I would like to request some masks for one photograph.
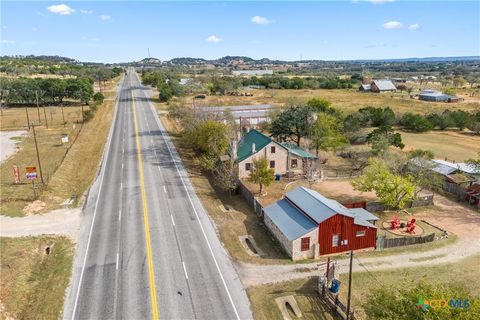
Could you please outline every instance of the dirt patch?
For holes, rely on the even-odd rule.
[[[23,208],[23,210],[22,210],[25,215],[29,215],[36,214],[42,211],[46,207],[46,203],[42,201],[38,200],[32,202]]]
[[[18,145],[20,141],[27,133],[27,131],[9,131],[7,132],[0,132],[0,143],[2,151],[0,154],[0,164],[6,160],[18,151]],[[19,137],[19,139],[15,138]]]

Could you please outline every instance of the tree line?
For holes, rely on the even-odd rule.
[[[242,86],[259,85],[271,89],[343,89],[352,88],[359,84],[358,80],[354,78],[324,77],[306,77],[302,78],[298,77],[292,77],[268,76],[258,77],[255,76],[242,79]]]
[[[93,98],[93,80],[89,78],[73,78],[69,79],[41,78],[34,78],[36,79],[26,78],[13,79],[1,78],[1,92],[2,98],[7,105],[33,105],[37,103],[37,96],[39,103],[43,105],[48,104],[58,104],[63,103],[64,99],[78,100],[86,104]]]
[[[186,92],[184,87],[181,86],[179,82],[180,80],[179,76],[175,73],[167,70],[158,70],[156,71],[151,71],[142,73],[142,84],[146,85],[150,85],[157,88],[159,95],[159,100],[162,102],[167,102],[174,96],[184,96]]]

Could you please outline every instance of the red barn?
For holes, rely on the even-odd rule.
[[[323,255],[367,248],[375,248],[376,242],[376,233],[377,229],[374,224],[378,218],[363,208],[347,208],[336,201],[325,197],[313,190],[304,187],[300,187],[287,193],[284,198],[271,205],[264,208],[264,217],[265,223],[293,260],[317,257]]]

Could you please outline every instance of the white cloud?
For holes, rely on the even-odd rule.
[[[206,39],[207,42],[217,43],[223,40],[221,38],[214,35],[211,35],[207,38]]]
[[[100,18],[102,21],[106,21],[111,20],[111,16],[107,15],[101,15]]]
[[[272,21],[265,17],[260,16],[256,15],[258,16],[253,16],[250,21],[256,24],[260,24],[264,25],[272,23]]]
[[[409,30],[414,31],[419,29],[420,27],[421,26],[417,23],[413,24],[409,26],[408,27]]]
[[[16,42],[12,40],[7,40],[3,39],[2,38],[1,43],[6,44],[12,44],[16,43]]]
[[[53,5],[48,7],[47,10],[53,13],[63,15],[69,15],[75,12],[75,10],[65,4],[61,4],[57,5]]]
[[[402,23],[401,23],[397,21],[390,21],[383,24],[382,27],[386,29],[399,29],[403,27]]]
[[[94,12],[91,10],[80,9],[79,12],[83,14],[91,14]]]

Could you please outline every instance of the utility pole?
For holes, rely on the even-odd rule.
[[[63,126],[64,128],[66,124],[65,120],[63,106],[64,108],[63,103],[62,101],[61,105],[61,109],[63,122]]]
[[[43,107],[45,122],[46,127],[48,130],[48,124],[46,110],[45,105],[44,104]]]
[[[79,100],[81,100],[81,110],[82,122],[82,126],[84,122],[84,114],[83,103],[82,99],[83,97],[83,91],[81,88],[81,96],[82,98]]]
[[[39,152],[36,136],[35,127],[36,126],[32,123],[31,125],[33,130],[34,139],[36,151],[38,164],[39,166],[39,171],[42,184],[45,185],[43,177],[42,169]]]
[[[41,123],[40,110],[39,108],[38,93],[39,92],[35,91],[36,101],[37,109],[38,119],[39,123]]]
[[[351,250],[350,253],[350,257],[349,276],[348,292],[347,305],[347,309],[346,320],[349,320],[350,318],[350,313],[351,299],[351,295],[352,287],[351,289],[352,279],[352,275],[353,257],[353,250]]]
[[[27,122],[28,128],[29,131],[30,129],[30,123],[28,111],[28,107],[25,107],[26,115]]]

